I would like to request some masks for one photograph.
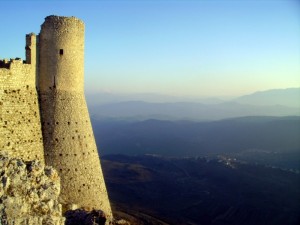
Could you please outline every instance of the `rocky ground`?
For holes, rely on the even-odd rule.
[[[54,168],[42,165],[38,160],[26,162],[20,159],[12,158],[5,154],[0,154],[0,225],[85,225],[94,225],[115,224],[130,225],[127,221],[120,219],[112,221],[107,221],[104,213],[100,210],[85,211],[84,209],[79,209],[69,210],[63,213],[62,206],[59,202],[58,199],[60,192],[60,179],[55,169]]]
[[[0,154],[0,215],[1,215],[0,224],[6,225],[7,224],[37,224],[35,225],[43,224],[64,225],[65,219],[62,215],[62,208],[58,201],[58,197],[60,192],[60,180],[56,171],[50,167],[44,166],[38,161],[25,162],[21,159],[11,158]]]

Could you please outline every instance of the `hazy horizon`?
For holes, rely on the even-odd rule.
[[[188,97],[218,97],[223,96],[234,97],[271,89],[291,88],[300,86],[300,17],[298,1],[200,1],[164,1],[116,1],[58,1],[54,0],[38,1],[11,1],[3,0],[1,4],[1,10],[0,19],[6,26],[0,37],[0,59],[20,57],[24,59],[25,34],[32,32],[39,33],[40,27],[47,15],[75,16],[83,20],[86,26],[85,39],[85,81],[86,93],[95,93],[100,92],[129,94],[138,93],[157,93],[161,95]]]
[[[207,103],[211,104],[234,101],[232,102],[238,101],[239,103],[239,99],[251,98],[250,102],[255,101],[251,103],[255,104],[260,101],[265,102],[258,105],[278,105],[282,104],[288,106],[296,107],[300,109],[299,98],[300,100],[300,87],[293,87],[295,88],[272,89],[257,91],[240,95],[232,96],[228,95],[218,96],[193,96],[171,95],[160,93],[141,93],[125,93],[105,91],[92,92],[86,91],[85,93],[87,100],[90,105],[112,103],[116,102],[133,101],[154,102],[152,103],[182,102]]]
[[[179,94],[173,93],[175,94],[171,94],[159,92],[124,92],[105,90],[97,90],[93,91],[88,89],[84,91],[86,95],[109,94],[121,96],[140,95],[150,95],[165,96],[178,98],[195,99],[217,98],[221,100],[228,100],[236,98],[243,96],[249,95],[261,92],[266,92],[272,90],[279,90],[296,89],[300,89],[300,86],[297,86],[293,87],[280,88],[268,89],[262,89],[254,90],[240,94],[232,95],[228,94],[220,95],[210,94],[212,95],[185,95],[183,96]]]

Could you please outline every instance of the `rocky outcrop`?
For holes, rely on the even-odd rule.
[[[66,221],[65,225],[131,225],[131,223],[123,219],[119,219],[107,220],[107,219],[104,212],[100,210],[95,210],[89,211],[82,209],[77,209],[73,210],[69,210],[65,212]]]
[[[26,162],[20,159],[12,158],[4,155],[0,155],[0,225],[19,225],[24,224],[29,225],[63,225],[65,220],[62,216],[62,207],[58,202],[58,198],[60,191],[60,180],[56,171],[50,167],[44,166],[37,160]]]
[[[104,215],[103,211],[99,210],[86,211],[81,209],[77,209],[75,210],[70,210],[65,213],[66,220],[66,224],[64,225],[79,225],[77,224],[84,225],[105,225],[106,219],[105,215]]]

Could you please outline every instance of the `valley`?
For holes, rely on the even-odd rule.
[[[216,159],[208,159],[204,157],[188,158],[170,158],[154,156],[141,156],[107,155],[102,158],[104,172],[110,199],[116,216],[121,216],[132,221],[141,221],[135,224],[216,224],[220,225],[231,224],[279,224],[299,224],[300,204],[300,175],[295,173],[263,166],[234,161],[229,164],[226,160]]]

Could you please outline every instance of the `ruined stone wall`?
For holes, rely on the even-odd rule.
[[[24,64],[21,59],[7,61],[5,60],[0,61],[0,149],[9,152],[11,156],[21,158],[25,160],[29,160],[38,159],[44,162],[43,147],[43,143],[41,129],[40,117],[35,80],[35,68],[30,64]]]
[[[48,16],[45,20],[40,33],[40,45],[39,52],[40,56],[39,73],[39,84],[38,88],[39,92],[46,164],[56,168],[61,178],[62,190],[61,188],[60,202],[66,206],[69,204],[76,204],[80,207],[91,209],[92,208],[103,210],[110,219],[112,214],[99,159],[89,115],[85,100],[83,87],[84,65],[84,23],[75,17],[68,17]]]

